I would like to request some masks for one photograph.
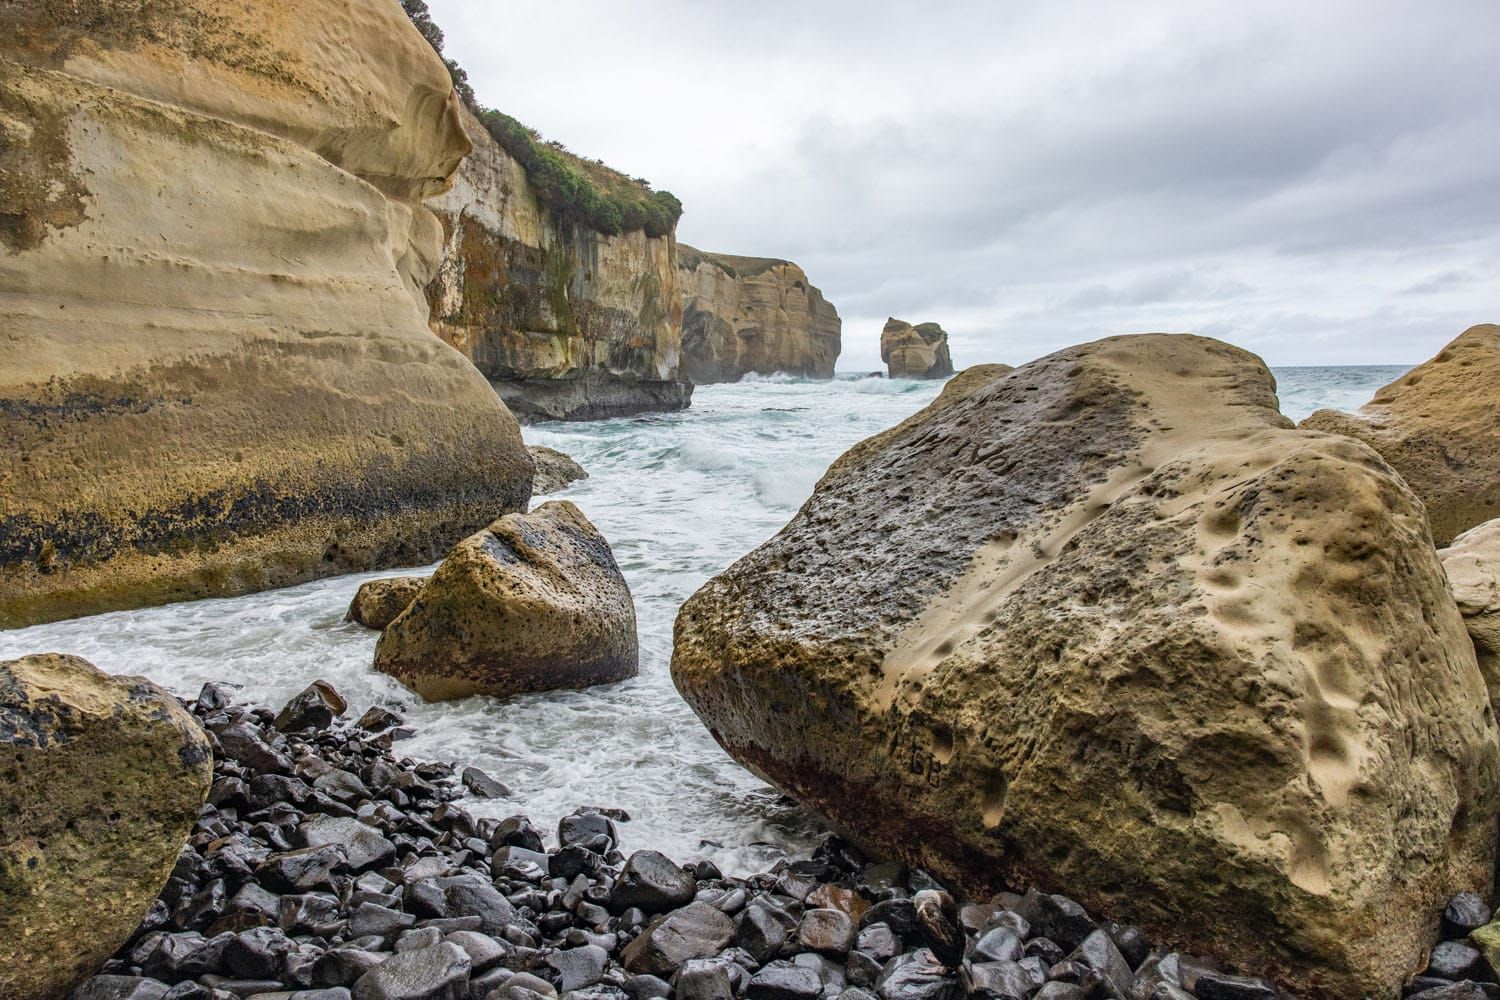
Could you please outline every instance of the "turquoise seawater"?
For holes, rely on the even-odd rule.
[[[608,537],[636,600],[642,653],[641,674],[631,681],[581,692],[425,705],[370,667],[376,634],[341,620],[360,582],[392,572],[344,577],[271,592],[97,616],[0,634],[0,659],[42,650],[75,653],[112,672],[144,674],[186,696],[209,680],[238,682],[249,700],[277,705],[317,677],[329,680],[348,698],[355,714],[376,703],[395,707],[418,728],[418,737],[402,745],[409,755],[480,765],[514,789],[513,800],[468,804],[478,814],[526,813],[546,829],[578,804],[621,806],[634,816],[621,830],[627,850],[651,845],[681,860],[702,855],[740,872],[766,865],[784,849],[803,845],[818,831],[816,821],[730,761],[677,695],[668,676],[672,623],[678,607],[700,584],[780,529],[797,510],[829,463],[852,444],[898,422],[930,401],[941,387],[933,383],[864,378],[820,382],[774,377],[698,389],[688,412],[569,425],[526,427],[527,443],[552,446],[573,455],[592,475],[561,494],[576,502]],[[1283,411],[1296,420],[1321,407],[1353,409],[1407,369],[1399,367],[1276,368]]]

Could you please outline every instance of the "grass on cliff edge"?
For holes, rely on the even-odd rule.
[[[582,225],[610,236],[640,230],[650,237],[661,237],[672,233],[683,211],[680,201],[668,191],[654,191],[647,181],[626,176],[598,161],[579,157],[557,142],[545,142],[539,133],[506,114],[480,105],[462,67],[443,55],[444,35],[433,21],[424,0],[401,0],[409,19],[447,65],[456,90],[500,147],[521,164],[536,195],[561,222]]]

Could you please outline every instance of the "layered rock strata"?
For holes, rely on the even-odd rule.
[[[841,344],[841,321],[836,310],[809,281],[803,269],[791,261],[708,253],[678,244],[679,280],[683,300],[682,335],[683,367],[688,378],[696,384],[739,381],[744,375],[783,373],[822,379],[832,378]]]
[[[1271,374],[1253,355],[1203,337],[1154,335],[1109,339],[1055,353],[932,408],[836,462],[788,528],[695,593],[677,618],[672,674],[681,692],[728,751],[860,840],[980,891],[1003,881],[1076,890],[1085,905],[1248,968],[1267,969],[1297,991],[1392,996],[1421,957],[1440,900],[1490,881],[1500,765],[1488,695],[1415,496],[1368,447],[1343,437],[1297,431],[1278,411]]]
[[[1381,389],[1356,415],[1321,409],[1302,422],[1304,428],[1348,435],[1369,444],[1400,474],[1424,502],[1436,544],[1445,546],[1465,530],[1500,516],[1500,411],[1494,403],[1500,396],[1500,325],[1486,324],[1472,327],[1447,345],[1437,356]]]
[[[561,219],[537,198],[521,165],[496,143],[476,117],[464,109],[462,123],[475,148],[460,168],[452,190],[431,202],[442,222],[444,243],[438,268],[426,290],[435,332],[473,361],[522,421],[597,419],[634,413],[682,409],[690,403],[691,387],[681,373],[681,307],[673,236],[653,238],[638,230],[613,237]]]
[[[234,594],[338,573],[433,560],[462,536],[528,501],[531,469],[515,421],[465,359],[430,335],[422,292],[442,254],[442,227],[421,201],[441,191],[470,148],[445,68],[396,5],[366,0],[318,0],[292,7],[193,0],[148,5],[90,4],[88,15],[41,0],[21,0],[0,10],[0,257],[0,553],[0,627],[207,595]]]

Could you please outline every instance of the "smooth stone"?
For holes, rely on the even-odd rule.
[[[327,728],[347,710],[347,703],[327,681],[316,680],[287,703],[275,717],[273,724],[278,731],[285,732]]]
[[[545,958],[546,964],[558,973],[560,992],[566,993],[592,986],[600,981],[610,955],[604,948],[593,945],[554,951]]]
[[[1037,983],[1016,961],[999,960],[972,964],[969,969],[970,978],[974,989],[1007,1000],[1026,1000],[1037,988]]]
[[[471,968],[470,959],[462,948],[446,941],[431,947],[394,955],[363,975],[354,986],[353,1000],[467,1000],[467,985]]]
[[[1278,994],[1272,986],[1261,979],[1231,975],[1222,972],[1208,971],[1198,976],[1193,991],[1201,1000],[1277,1000]]]
[[[699,959],[686,962],[677,974],[674,985],[676,1000],[733,1000],[735,995],[729,971],[723,962]]]
[[[1475,949],[1458,941],[1441,941],[1433,948],[1429,958],[1427,972],[1431,975],[1450,980],[1463,980],[1480,959],[1480,953]]]
[[[1408,1000],[1489,1000],[1489,994],[1482,984],[1469,980],[1459,982],[1437,987],[1409,995]]]
[[[117,975],[98,975],[86,980],[77,986],[70,996],[70,1000],[164,1000],[169,986],[154,979]]]
[[[986,932],[974,945],[973,957],[976,962],[1019,962],[1024,956],[1024,947],[1020,938],[1009,927],[996,927]]]
[[[460,930],[447,933],[445,940],[457,945],[469,955],[473,972],[483,973],[501,964],[507,953],[507,948],[494,938],[481,932],[472,930]]]
[[[353,818],[319,815],[310,818],[301,825],[299,832],[304,846],[310,848],[338,845],[345,847],[348,866],[353,870],[359,872],[389,863],[396,857],[395,845],[376,828]]]
[[[1449,901],[1443,912],[1442,919],[1444,935],[1448,938],[1462,938],[1477,930],[1490,922],[1492,918],[1492,910],[1480,897],[1470,892],[1459,892]]]
[[[622,963],[629,972],[646,973],[669,979],[688,960],[716,955],[727,946],[735,934],[735,926],[729,917],[706,903],[694,902],[678,910],[655,919],[621,953]]]
[[[470,766],[464,768],[461,774],[461,782],[466,789],[476,797],[485,799],[508,798],[512,791],[505,785],[477,767]]]
[[[758,898],[747,905],[740,915],[734,938],[736,945],[750,954],[758,963],[763,965],[779,956],[797,927],[797,921],[787,912],[765,898]]]
[[[849,953],[855,942],[856,932],[854,923],[847,913],[832,909],[810,909],[804,913],[798,926],[797,935],[798,945],[803,949],[829,955],[843,955]]]
[[[694,877],[660,852],[645,850],[632,853],[615,882],[609,898],[609,909],[617,914],[634,907],[652,915],[685,905],[693,900],[696,889]]]
[[[887,966],[876,985],[876,992],[880,1000],[958,1000],[964,994],[960,985],[953,977],[937,974],[932,971],[937,962],[929,950],[924,949],[918,952],[909,953],[892,960]]]
[[[865,954],[882,964],[900,952],[902,944],[888,924],[876,923],[863,928],[858,935],[854,946],[856,951]]]
[[[812,1000],[821,994],[824,985],[817,972],[810,968],[783,961],[775,961],[762,968],[751,977],[746,989],[747,1000]]]

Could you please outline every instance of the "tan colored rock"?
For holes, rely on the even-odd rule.
[[[522,421],[596,419],[640,412],[683,409],[690,402],[691,386],[681,375],[681,307],[672,237],[648,238],[641,230],[611,237],[578,225],[561,223],[536,196],[521,165],[502,149],[466,109],[462,120],[475,148],[457,173],[452,189],[431,202],[443,224],[444,243],[438,268],[427,288],[434,332],[473,361]]]
[[[1464,532],[1447,548],[1440,550],[1438,554],[1448,578],[1454,597],[1474,645],[1479,666],[1489,688],[1492,706],[1500,706],[1500,519],[1495,519]]]
[[[1489,324],[1470,327],[1436,356],[1380,390],[1356,415],[1321,409],[1302,422],[1304,428],[1348,435],[1371,445],[1403,477],[1425,504],[1435,543],[1443,547],[1465,530],[1500,516],[1500,411],[1494,403],[1500,398],[1500,326]]]
[[[946,332],[936,323],[912,324],[890,317],[881,333],[881,359],[888,364],[888,377],[915,379],[946,378],[954,373]]]
[[[569,456],[557,450],[543,446],[530,446],[529,450],[536,470],[533,489],[534,493],[543,495],[556,493],[572,483],[589,477],[588,472]]]
[[[1414,495],[1364,444],[1297,430],[1278,412],[1272,376],[1255,356],[1204,337],[1149,335],[1108,339],[1053,354],[917,415],[875,448],[858,446],[836,462],[790,525],[690,598],[677,619],[672,674],[679,689],[726,750],[878,852],[892,852],[974,892],[1031,885],[1076,896],[1097,915],[1140,923],[1162,944],[1208,953],[1311,994],[1395,996],[1431,941],[1437,913],[1452,892],[1490,884],[1500,761],[1487,694]]]
[[[802,268],[791,261],[707,253],[680,243],[678,247],[679,279],[683,300],[683,364],[687,377],[696,384],[739,381],[744,375],[781,373],[827,379],[833,376],[841,345],[841,321],[836,310],[810,282]]]
[[[383,630],[409,605],[427,582],[428,577],[412,576],[400,576],[367,581],[360,586],[345,616],[345,620],[378,630]]]
[[[207,737],[176,699],[141,677],[111,677],[78,657],[44,653],[0,663],[0,729],[5,747],[4,773],[0,785],[0,995],[12,1000],[61,1000],[76,983],[93,973],[130,937],[165,884],[208,794],[213,763]]]
[[[504,697],[526,692],[585,687],[634,677],[639,665],[633,600],[606,541],[576,506],[567,501],[548,501],[527,514],[509,514],[455,547],[405,612],[383,632],[376,649],[375,668],[393,676],[431,702],[482,694]]]
[[[20,0],[0,10],[0,266],[0,569],[0,627],[202,596],[235,594],[338,573],[429,561],[500,513],[526,506],[531,472],[515,421],[464,358],[430,336],[422,291],[441,254],[443,228],[419,200],[442,190],[469,147],[445,68],[396,5],[368,0],[316,0],[294,5],[195,0],[139,5],[93,3],[62,13],[48,0]]]

